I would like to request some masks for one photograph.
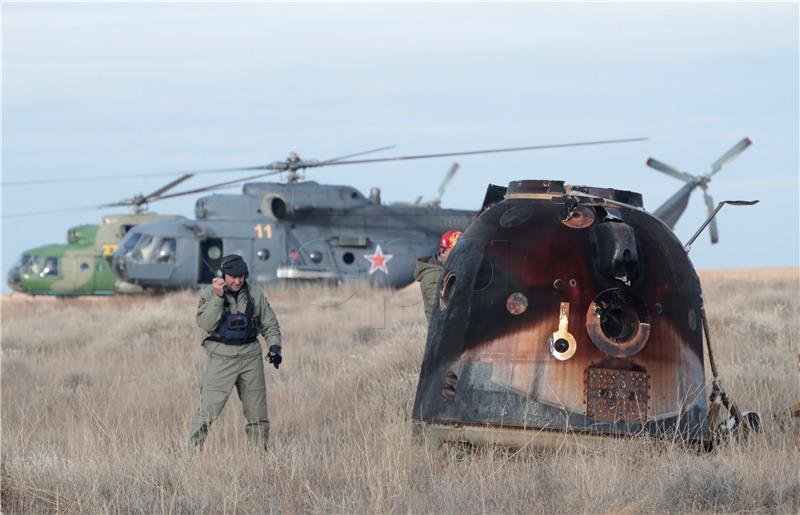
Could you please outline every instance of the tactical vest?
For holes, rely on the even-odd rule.
[[[227,295],[223,295],[223,315],[215,331],[208,339],[226,344],[235,345],[242,345],[251,343],[257,341],[259,325],[259,315],[255,313],[255,308],[252,296],[251,296],[248,288],[244,287],[243,291],[247,296],[247,304],[244,314],[232,314]]]

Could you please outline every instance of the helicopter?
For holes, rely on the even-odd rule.
[[[190,175],[185,174],[147,195],[138,194],[118,202],[74,209],[96,209],[125,206],[132,207],[132,213],[102,216],[100,224],[86,224],[67,229],[67,244],[50,244],[24,251],[7,275],[7,283],[13,291],[33,295],[49,295],[63,297],[83,295],[115,295],[115,278],[111,270],[111,256],[126,233],[137,224],[178,218],[174,216],[146,212],[147,203],[156,200],[165,192],[188,179]],[[35,214],[60,212],[66,210],[54,210],[45,212],[15,214],[3,217],[10,218]]]
[[[700,282],[688,255],[691,245],[724,205],[751,205],[759,201],[721,201],[686,245],[682,245],[665,220],[676,221],[686,204],[675,201],[658,209],[664,219],[644,210],[640,193],[620,190],[570,185],[558,180],[512,181],[507,188],[490,185],[481,214],[461,236],[446,262],[430,326],[412,414],[416,435],[433,447],[445,442],[490,443],[516,447],[556,447],[565,432],[590,445],[610,436],[643,435],[675,438],[707,448],[713,445],[721,403],[725,403],[738,427],[758,427],[758,415],[741,413],[723,390],[713,359]],[[704,337],[708,346],[714,378],[711,398],[707,397],[704,361]]]
[[[250,277],[258,283],[319,281],[340,284],[344,282],[365,282],[373,285],[399,288],[411,283],[416,259],[436,252],[439,235],[450,229],[466,229],[477,213],[472,210],[441,209],[441,199],[458,167],[455,163],[447,173],[434,199],[425,203],[420,197],[412,203],[383,204],[379,188],[372,188],[368,196],[350,186],[321,184],[306,180],[301,171],[324,166],[357,164],[594,145],[640,141],[644,138],[611,140],[353,160],[348,156],[326,161],[303,160],[294,152],[286,160],[252,167],[215,169],[196,172],[259,171],[256,175],[162,196],[162,199],[214,190],[244,182],[241,194],[218,194],[199,198],[195,205],[195,220],[169,220],[139,225],[128,233],[113,256],[113,271],[120,291],[165,290],[194,287],[211,282],[224,254],[241,254],[250,265]],[[286,182],[248,182],[262,177],[286,173]],[[164,246],[176,249],[167,261],[156,262]]]
[[[114,295],[116,292],[114,287],[115,279],[111,269],[111,256],[125,233],[137,224],[175,218],[170,215],[161,215],[153,213],[103,215],[100,224],[86,224],[73,227],[67,231],[67,243],[45,245],[24,251],[17,261],[8,272],[7,283],[13,291],[34,295],[48,295],[65,297],[83,295]]]

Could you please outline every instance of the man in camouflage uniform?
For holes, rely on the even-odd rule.
[[[449,255],[462,233],[457,230],[448,230],[440,239],[440,251],[435,255],[417,260],[414,276],[416,281],[420,282],[426,319],[430,323],[433,308],[437,297],[439,286],[442,277],[443,266]]]
[[[262,291],[247,281],[248,272],[247,266],[242,257],[234,254],[221,259],[220,272],[208,287],[201,292],[196,317],[197,325],[209,333],[202,343],[207,355],[206,370],[202,381],[200,407],[192,419],[188,442],[190,449],[202,448],[210,426],[222,410],[234,385],[242,403],[246,423],[245,430],[248,442],[254,448],[265,448],[269,431],[266,391],[261,345],[257,338],[259,333],[265,338],[269,351],[266,358],[277,369],[282,360],[280,328],[276,317]]]

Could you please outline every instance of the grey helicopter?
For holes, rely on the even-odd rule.
[[[434,199],[429,201],[418,198],[413,202],[385,204],[377,187],[366,195],[351,186],[322,184],[304,179],[303,171],[325,166],[363,164],[495,153],[633,142],[647,138],[623,139],[365,159],[349,159],[366,152],[329,160],[303,160],[294,152],[285,160],[257,166],[204,170],[185,174],[243,171],[258,171],[255,175],[161,196],[158,200],[206,192],[243,184],[241,194],[215,194],[199,198],[195,203],[195,220],[185,218],[138,225],[128,232],[113,255],[113,271],[117,278],[116,288],[120,293],[188,288],[210,283],[223,255],[235,253],[243,256],[250,265],[250,277],[257,283],[319,281],[334,283],[363,282],[397,289],[412,283],[416,259],[435,253],[440,235],[448,229],[466,229],[478,213],[472,210],[443,209],[440,201],[459,166],[454,164],[444,178]],[[249,182],[277,174],[286,174],[283,182]]]

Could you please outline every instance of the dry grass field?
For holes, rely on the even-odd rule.
[[[788,423],[787,409],[800,398],[797,357],[800,334],[800,270],[732,272],[717,271],[702,274],[712,335],[723,382],[738,405],[761,412],[765,431],[747,440],[703,454],[677,444],[644,439],[610,440],[604,450],[569,449],[541,452],[486,448],[468,452],[451,447],[433,450],[413,444],[410,431],[410,412],[426,335],[417,288],[394,292],[314,288],[268,290],[284,334],[284,365],[267,372],[271,425],[269,452],[252,453],[246,448],[240,404],[235,393],[213,428],[205,452],[195,456],[184,449],[189,419],[197,406],[204,354],[199,344],[203,333],[194,324],[195,295],[187,292],[158,297],[41,301],[2,299],[2,512],[7,513],[185,513],[338,512],[372,513],[741,512],[800,512],[800,440]]]

